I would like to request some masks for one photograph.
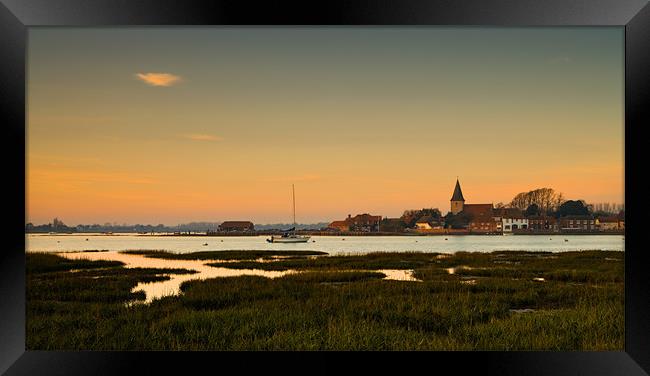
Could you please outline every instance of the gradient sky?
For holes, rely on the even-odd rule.
[[[552,187],[569,199],[623,203],[624,145],[624,31],[622,27],[487,28],[481,27],[435,27],[227,28],[211,27],[189,28],[32,28],[28,33],[27,221],[40,225],[58,217],[67,224],[116,222],[172,225],[192,221],[251,220],[256,223],[291,222],[291,183],[296,185],[297,222],[307,223],[342,219],[348,214],[365,213],[397,217],[406,209],[438,207],[446,214],[457,175],[468,203],[509,202],[517,193],[543,187]]]

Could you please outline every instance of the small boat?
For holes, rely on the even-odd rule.
[[[310,236],[306,236],[298,235],[295,232],[296,225],[295,214],[295,188],[292,183],[293,210],[293,221],[294,227],[288,230],[284,231],[281,236],[272,235],[270,238],[266,239],[267,242],[272,243],[304,243],[309,242]]]
[[[279,236],[274,235],[269,238],[265,240],[270,243],[307,243],[311,236],[304,236],[289,232],[285,232],[283,235]]]

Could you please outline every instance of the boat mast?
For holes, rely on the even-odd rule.
[[[294,184],[292,184],[292,188],[293,204],[293,218],[294,228],[296,224],[295,213],[295,189]]]

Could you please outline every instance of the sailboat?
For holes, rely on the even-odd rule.
[[[283,232],[281,236],[272,235],[271,238],[265,239],[270,243],[307,243],[311,236],[307,236],[297,235],[295,232],[296,225],[295,214],[295,188],[292,183],[293,208],[293,223],[294,227]]]

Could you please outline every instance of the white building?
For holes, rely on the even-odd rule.
[[[501,221],[501,230],[504,232],[511,232],[514,230],[529,229],[529,224],[528,219],[524,217],[522,211],[516,208],[497,208],[493,210],[494,214],[494,218]]]
[[[502,217],[502,226],[503,232],[512,232],[512,230],[528,229],[528,218],[512,218]]]

